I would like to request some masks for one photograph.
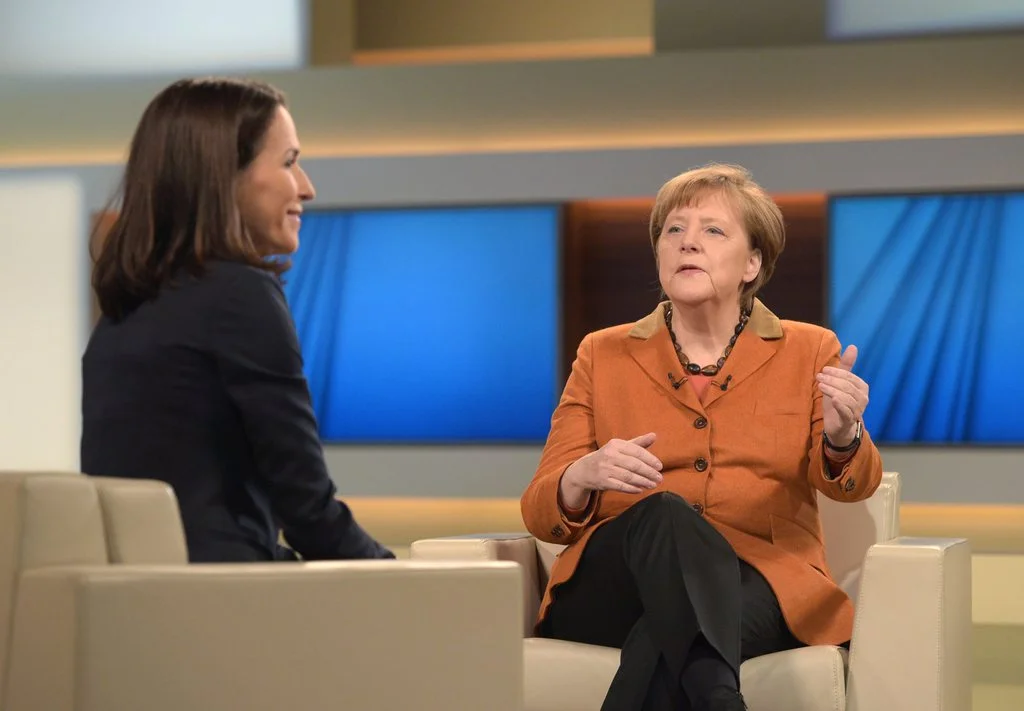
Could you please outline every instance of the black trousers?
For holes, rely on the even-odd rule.
[[[691,702],[685,680],[688,666],[711,653],[734,687],[738,688],[740,662],[750,658],[801,646],[785,624],[777,599],[766,580],[751,566],[739,560],[728,542],[680,496],[663,491],[642,500],[611,522],[601,527],[588,543],[573,578],[553,591],[553,600],[539,631],[542,636],[622,649],[620,666],[601,710],[605,711],[691,709]]]

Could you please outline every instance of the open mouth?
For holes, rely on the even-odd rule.
[[[694,265],[684,264],[677,269],[677,273],[689,275],[703,273],[704,270]]]

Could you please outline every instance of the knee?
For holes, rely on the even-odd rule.
[[[681,531],[688,531],[698,524],[699,517],[682,496],[671,492],[659,492],[646,497],[632,506],[625,514],[629,519],[627,536],[638,535],[653,535],[660,538],[677,536]]]
[[[636,505],[643,508],[643,512],[646,517],[670,519],[681,516],[692,516],[694,512],[688,502],[681,496],[672,492],[663,491],[650,495]]]

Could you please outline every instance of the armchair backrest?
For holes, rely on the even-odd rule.
[[[178,503],[172,488],[166,483],[153,480],[89,477],[98,492],[104,524],[109,562],[115,564],[150,565],[188,563],[188,553]]]
[[[858,595],[862,569],[868,549],[873,545],[891,540],[899,536],[899,512],[901,493],[900,474],[893,472],[885,472],[880,486],[869,499],[855,503],[839,503],[819,494],[818,503],[824,538],[826,557],[832,576],[848,596],[856,603]]]
[[[819,494],[818,500],[819,512],[822,524],[827,561],[834,579],[853,601],[857,600],[862,567],[868,550],[872,545],[899,537],[900,475],[894,472],[883,473],[882,482],[872,496],[863,501],[854,503],[839,503]],[[541,592],[546,587],[551,568],[555,559],[564,546],[538,541],[538,574]]]
[[[170,487],[161,482],[137,480],[95,478],[68,472],[0,472],[0,700],[4,697],[6,671],[9,662],[13,618],[20,577],[24,572],[46,567],[80,565],[186,563],[187,555],[176,499]]]

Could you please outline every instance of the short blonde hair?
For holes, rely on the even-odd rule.
[[[753,249],[759,250],[762,256],[762,264],[758,276],[743,288],[742,301],[749,308],[755,294],[768,282],[773,272],[778,258],[785,246],[785,231],[782,213],[776,204],[754,180],[747,169],[734,165],[711,164],[682,173],[666,182],[658,192],[650,219],[650,240],[657,260],[657,246],[668,215],[676,208],[692,206],[710,193],[723,192],[739,212]]]

